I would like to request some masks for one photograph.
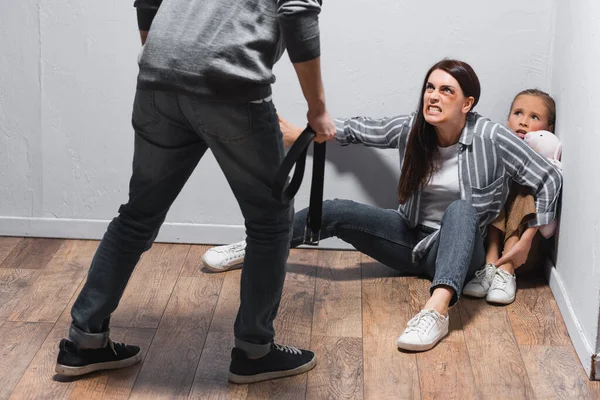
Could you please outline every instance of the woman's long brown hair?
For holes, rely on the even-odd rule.
[[[429,77],[433,71],[438,70],[445,71],[457,80],[465,97],[474,97],[472,109],[478,103],[481,91],[478,77],[470,65],[458,60],[445,59],[432,66],[425,76],[422,88],[419,106],[413,125],[410,132],[402,168],[398,189],[398,199],[401,204],[406,203],[416,191],[421,190],[427,183],[435,170],[435,160],[438,152],[437,147],[437,139],[435,127],[426,121],[423,114],[424,106],[424,95]]]

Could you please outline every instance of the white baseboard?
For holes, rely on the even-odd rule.
[[[600,380],[600,368],[597,364],[596,357],[593,347],[586,338],[580,323],[572,307],[559,272],[549,259],[546,265],[546,276],[548,277],[549,285],[558,305],[575,350],[588,377],[592,379]]]
[[[85,239],[98,240],[102,238],[110,221],[103,220],[68,219],[48,218],[0,217],[0,236],[35,237],[74,239]],[[209,244],[224,244],[231,243],[241,240],[245,237],[245,227],[240,225],[193,224],[191,223],[164,223],[155,242],[168,243]],[[322,241],[319,246],[320,249],[329,249],[352,250],[352,246],[336,238],[332,238]]]

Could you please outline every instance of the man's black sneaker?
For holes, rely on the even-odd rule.
[[[316,356],[313,352],[306,350],[301,350],[294,347],[281,345],[273,343],[271,346],[271,351],[266,355],[257,359],[251,359],[247,357],[244,351],[238,348],[233,348],[231,356],[232,360],[230,365],[229,376],[229,381],[240,384],[245,384],[257,382],[296,375],[309,371],[316,365]]]
[[[59,346],[59,352],[55,372],[60,375],[69,376],[77,376],[100,370],[115,369],[127,367],[135,364],[142,360],[140,347],[110,341],[106,347],[95,349],[81,349],[73,342],[66,339],[62,339]]]

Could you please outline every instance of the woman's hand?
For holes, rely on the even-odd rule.
[[[526,229],[520,239],[510,248],[505,250],[505,251],[496,263],[498,267],[511,261],[515,269],[524,264],[527,260],[531,247],[534,235],[536,234],[539,228],[537,227],[531,227]]]
[[[531,241],[523,238],[521,238],[513,247],[503,253],[502,257],[497,261],[496,265],[500,266],[511,261],[515,269],[519,267],[524,264],[527,260],[528,255],[531,248]]]
[[[284,145],[285,147],[289,147],[293,145],[293,144],[298,138],[302,134],[302,129],[294,125],[287,120],[283,118],[278,114],[279,121],[281,132],[282,130]]]

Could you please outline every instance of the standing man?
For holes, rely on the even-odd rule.
[[[140,347],[110,341],[109,318],[117,306],[129,279],[142,253],[150,248],[170,207],[205,152],[210,148],[227,179],[244,216],[247,236],[246,256],[241,279],[241,303],[234,326],[235,346],[232,351],[229,378],[234,383],[249,383],[303,373],[314,367],[316,359],[312,352],[274,343],[273,323],[281,297],[289,248],[293,205],[280,203],[271,196],[270,185],[284,156],[282,137],[275,108],[271,100],[272,68],[286,47],[308,104],[308,122],[317,133],[318,142],[335,138],[335,128],[326,108],[320,69],[320,42],[318,20],[322,0],[137,0],[138,23],[143,43],[132,121],[135,132],[134,156],[128,203],[120,207],[118,216],[112,220],[93,259],[86,283],[73,307],[69,338],[61,340],[56,370],[59,374],[75,376],[98,370],[127,367],[141,361]],[[204,195],[214,196],[208,183]]]

